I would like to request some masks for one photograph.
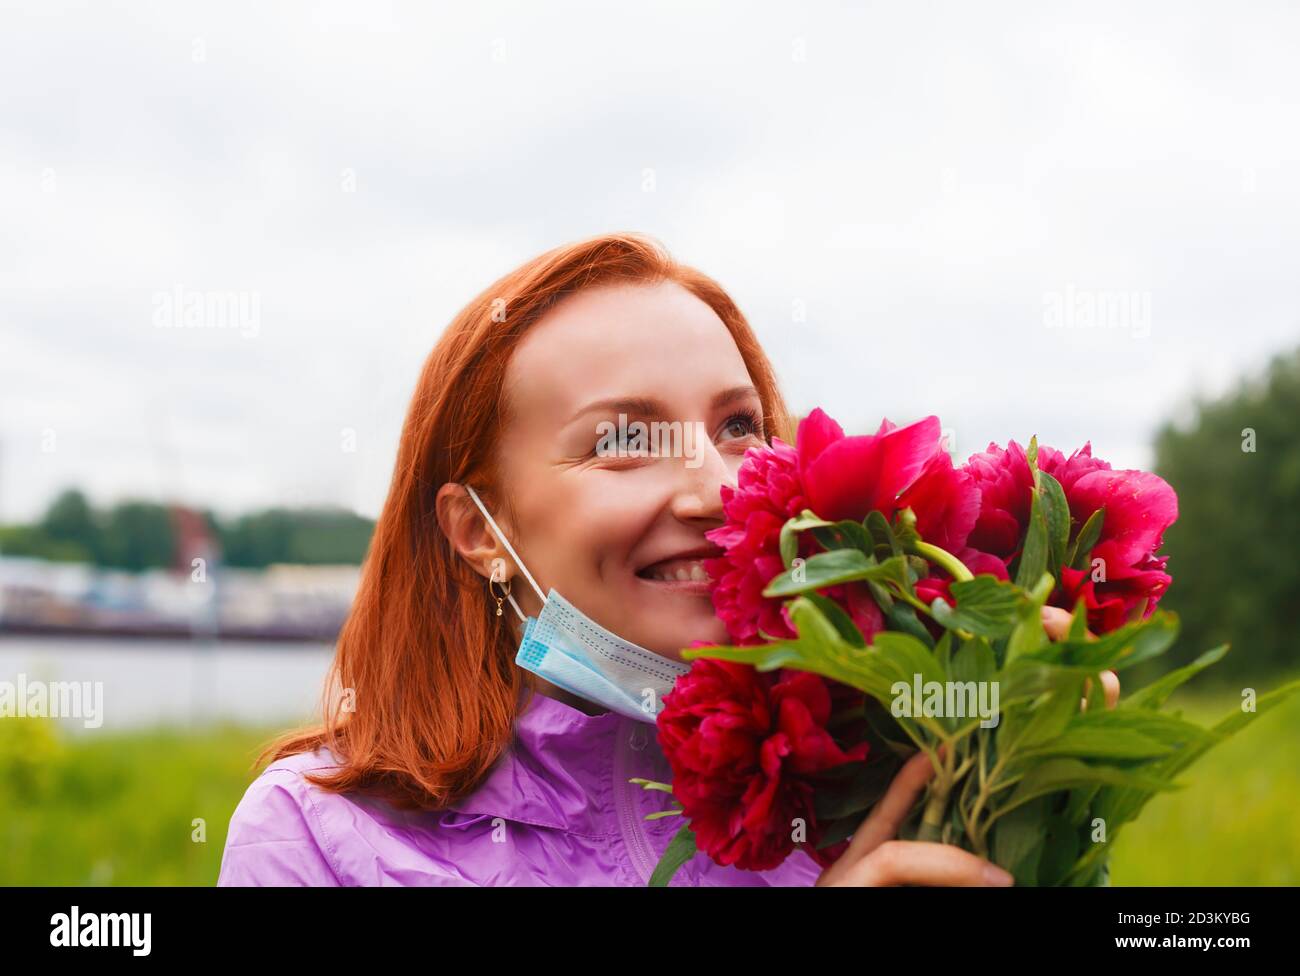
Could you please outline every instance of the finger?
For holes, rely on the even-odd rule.
[[[929,842],[895,841],[883,844],[847,873],[841,884],[858,886],[917,885],[956,886],[1010,886],[1014,881],[1011,875],[989,862],[955,846]]]
[[[1049,639],[1054,641],[1062,639],[1068,635],[1071,622],[1071,615],[1059,607],[1043,606],[1041,610],[1041,618],[1045,632]]]
[[[1072,615],[1060,607],[1043,606],[1040,611],[1045,632],[1049,639],[1055,641],[1064,639],[1068,636],[1072,622]],[[1095,639],[1096,635],[1090,630],[1085,627],[1085,636],[1089,639]]]
[[[1100,677],[1103,689],[1107,709],[1112,709],[1117,706],[1120,693],[1120,683],[1117,674],[1111,670],[1101,672]]]
[[[900,826],[914,807],[918,798],[936,772],[927,752],[921,751],[909,759],[896,773],[885,794],[855,833],[843,857],[852,863],[860,859],[896,835]]]

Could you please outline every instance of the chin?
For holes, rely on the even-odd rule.
[[[724,625],[711,615],[707,620],[701,621],[701,626],[688,628],[684,627],[677,633],[660,642],[653,649],[660,654],[681,661],[681,651],[697,641],[709,644],[729,644],[729,638]]]

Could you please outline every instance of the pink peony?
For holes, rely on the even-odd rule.
[[[873,509],[891,517],[898,508],[911,506],[918,516],[918,528],[926,539],[959,552],[977,519],[980,504],[973,476],[955,468],[941,448],[939,422],[934,416],[901,428],[885,419],[875,435],[850,437],[818,407],[800,422],[794,449],[775,437],[771,446],[751,449],[740,469],[737,487],[723,486],[722,497],[727,523],[705,535],[725,550],[724,556],[704,562],[714,584],[710,590],[715,609],[735,644],[762,643],[761,632],[774,637],[796,636],[781,599],[762,597],[762,590],[785,569],[779,550],[779,531],[786,521],[807,508],[824,520],[862,520]],[[883,616],[864,583],[849,583],[819,591],[842,605],[868,640],[883,627]],[[799,555],[806,558],[822,550],[810,533],[801,533]]]
[[[1090,628],[1098,634],[1116,629],[1136,613],[1149,617],[1172,579],[1163,571],[1168,558],[1157,556],[1165,529],[1177,518],[1177,497],[1170,486],[1154,474],[1134,470],[1114,471],[1107,462],[1093,457],[1089,443],[1068,457],[1050,447],[1039,447],[1039,468],[1060,481],[1070,509],[1072,539],[1096,510],[1105,508],[1101,535],[1090,554],[1086,572],[1062,568],[1060,584],[1049,602],[1070,610],[1081,597],[1086,603]],[[972,456],[964,467],[980,486],[981,510],[968,542],[971,549],[1009,564],[1018,556],[1028,524],[1032,491],[1032,479],[1024,449],[1012,440],[1005,450],[993,444],[983,453]],[[980,573],[968,551],[963,558],[973,571]]]
[[[783,610],[781,600],[763,597],[761,591],[785,568],[779,553],[779,531],[786,521],[807,507],[795,449],[774,436],[771,447],[751,448],[738,472],[738,487],[724,485],[720,488],[727,523],[706,533],[707,538],[726,550],[720,558],[704,560],[704,568],[713,581],[710,592],[716,615],[724,622],[733,641],[739,644],[762,643],[759,631],[775,636],[794,637],[794,631]]]
[[[940,420],[932,416],[900,428],[885,419],[875,435],[847,437],[838,424],[818,408],[800,423],[797,437],[800,471],[810,507],[820,518],[830,521],[849,519],[861,521],[873,509],[892,516],[899,495],[914,483],[940,451]]]

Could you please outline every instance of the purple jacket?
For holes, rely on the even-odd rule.
[[[335,758],[322,749],[275,761],[250,785],[231,819],[217,885],[408,886],[643,886],[681,822],[679,815],[646,821],[644,815],[674,807],[671,795],[627,783],[634,776],[666,782],[672,777],[651,725],[608,712],[592,717],[539,692],[516,722],[516,741],[472,794],[442,812],[399,811],[373,798],[328,793],[303,780],[302,772],[330,767]],[[676,873],[672,886],[811,886],[821,870],[803,851],[796,851],[780,867],[760,873],[718,866],[699,853]]]

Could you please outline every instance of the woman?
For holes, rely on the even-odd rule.
[[[590,636],[670,684],[683,648],[695,640],[724,642],[727,634],[713,612],[700,560],[717,552],[703,533],[722,523],[720,485],[733,482],[746,450],[778,436],[794,440],[772,369],[739,309],[714,281],[673,261],[653,240],[618,234],[564,246],[536,258],[486,289],[452,321],[423,368],[405,423],[390,491],[374,533],[353,610],[341,633],[327,686],[322,726],[274,741],[262,756],[274,760],[250,787],[232,817],[219,885],[643,885],[678,825],[674,817],[646,820],[645,815],[672,807],[671,796],[627,783],[630,777],[672,778],[650,725],[619,707],[618,689],[569,674],[562,689],[543,664],[532,673],[515,664],[526,618],[540,618],[549,587],[548,614],[575,614]],[[904,766],[843,857],[823,872],[802,850],[774,870],[755,873],[720,867],[699,854],[676,874],[674,885],[1008,884],[1007,873],[958,848],[892,839],[931,771],[921,754]],[[600,450],[601,432],[621,421],[679,421],[701,432],[687,458]]]

